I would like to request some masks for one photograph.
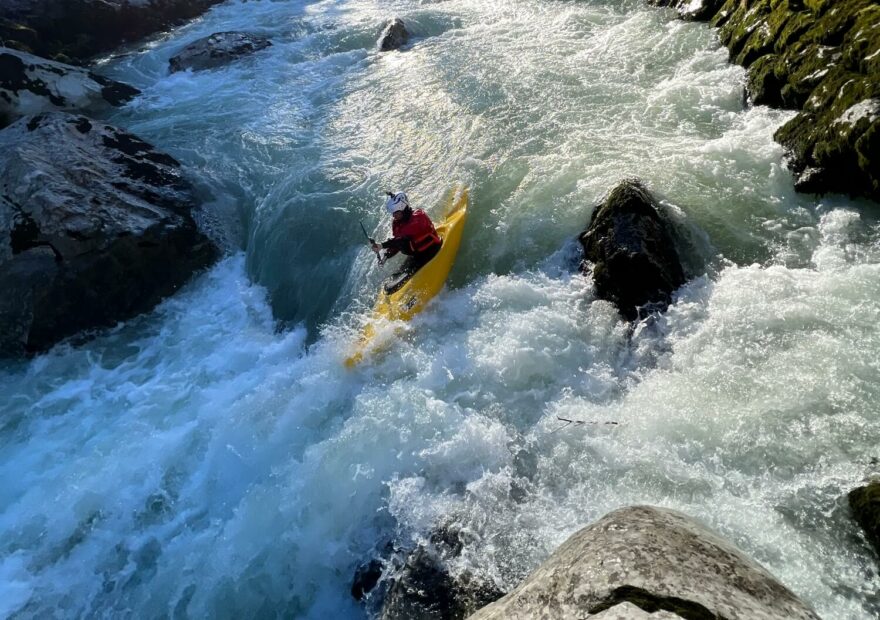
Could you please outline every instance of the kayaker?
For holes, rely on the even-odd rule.
[[[382,262],[400,252],[408,257],[397,271],[385,283],[386,292],[391,293],[402,285],[406,280],[434,257],[440,249],[442,242],[427,214],[421,209],[412,210],[405,192],[389,192],[385,205],[387,212],[392,215],[392,237],[380,244],[374,243],[372,247],[378,253],[381,249],[385,250]]]

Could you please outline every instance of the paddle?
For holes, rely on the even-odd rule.
[[[359,222],[364,235],[367,239],[369,243],[371,248],[376,255],[378,264],[381,266],[384,264],[384,260],[381,256],[379,250],[376,249],[376,245],[374,239],[369,236],[362,222]]]

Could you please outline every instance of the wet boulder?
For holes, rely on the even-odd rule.
[[[351,594],[358,600],[365,600],[379,620],[461,620],[505,594],[491,581],[466,571],[452,572],[449,564],[460,555],[466,542],[466,535],[453,525],[447,524],[435,528],[428,541],[408,550],[397,548],[392,544],[386,545],[383,556],[372,558],[357,568]]]
[[[211,264],[219,256],[216,246],[199,231],[192,213],[199,204],[192,185],[182,176],[179,163],[132,134],[85,117],[58,112],[25,117],[0,132],[0,290],[0,355],[15,356],[42,351],[63,339],[85,330],[110,326],[148,310],[187,281],[194,272]]]
[[[685,282],[685,274],[675,246],[671,225],[658,204],[640,182],[628,179],[613,189],[604,202],[595,208],[588,228],[579,238],[585,254],[584,270],[592,273],[597,297],[613,302],[624,317],[632,321],[651,310],[665,310],[671,300],[672,293]]]
[[[176,55],[170,59],[169,64],[171,73],[190,69],[195,71],[214,68],[227,64],[239,58],[271,46],[271,42],[268,38],[258,35],[241,32],[219,32],[197,40],[187,46]]]
[[[519,586],[509,594],[471,616],[471,620],[531,620],[537,618],[568,620],[587,618],[684,618],[772,620],[819,620],[815,613],[760,565],[689,517],[673,510],[644,506],[619,509],[573,535]]]
[[[140,93],[137,89],[77,67],[44,59],[24,52],[7,48],[0,48],[0,127],[6,126],[19,117],[54,110],[80,111],[106,106],[120,106]]]
[[[848,496],[850,506],[855,519],[863,529],[868,540],[880,554],[880,480],[875,480],[866,485],[852,490]]]
[[[408,42],[410,35],[403,22],[400,18],[395,18],[387,24],[382,33],[379,40],[379,50],[383,52],[395,50],[400,48]]]

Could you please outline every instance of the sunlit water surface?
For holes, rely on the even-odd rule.
[[[700,519],[748,552],[828,619],[868,619],[880,614],[875,560],[849,515],[844,494],[876,468],[880,438],[880,234],[874,205],[796,195],[773,132],[791,114],[743,105],[744,70],[730,64],[712,29],[630,1],[256,1],[227,3],[138,51],[106,62],[102,70],[141,88],[144,94],[110,118],[180,158],[207,201],[206,222],[229,250],[229,256],[152,312],[82,345],[69,345],[0,371],[0,617],[361,618],[366,613],[348,594],[354,568],[390,539],[414,545],[442,518],[468,530],[471,542],[450,569],[475,571],[509,589],[575,530],[621,505],[652,504],[679,509]],[[341,366],[383,274],[364,245],[359,220],[379,237],[387,233],[380,193],[398,187],[434,215],[455,184],[469,185],[473,196],[463,246],[446,290],[383,354],[350,372]],[[577,271],[576,236],[603,195],[625,176],[638,176],[666,203],[678,224],[680,248],[691,278],[665,316],[630,329]],[[167,74],[167,59],[197,37],[231,29],[270,35],[272,47],[220,70]],[[397,14],[415,34],[406,50],[379,55],[375,44],[384,23]]]

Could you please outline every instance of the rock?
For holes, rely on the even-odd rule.
[[[693,21],[706,21],[716,14],[720,8],[724,5],[725,0],[648,0],[649,5],[675,8],[678,12],[682,19]]]
[[[428,542],[408,551],[401,550],[392,544],[387,545],[382,559],[374,558],[360,566],[356,572],[351,594],[358,600],[378,598],[380,603],[371,609],[380,620],[460,620],[482,607],[501,597],[504,593],[493,583],[467,572],[453,574],[449,569],[449,563],[461,554],[465,542],[463,533],[454,526],[448,524],[437,527],[432,533]]]
[[[25,50],[46,58],[56,59],[67,58],[66,62],[84,63],[95,55],[106,52],[154,33],[162,31],[199,15],[222,0],[63,0],[3,0],[3,16],[0,20],[0,33],[7,46]]]
[[[571,620],[585,618],[653,618],[781,620],[819,620],[815,613],[757,563],[686,515],[672,510],[645,506],[619,509],[573,535],[518,587],[509,594],[471,616],[471,620],[533,620],[538,619]],[[634,606],[641,611],[628,616]]]
[[[880,481],[873,481],[865,486],[856,488],[849,493],[848,499],[854,517],[865,532],[867,539],[880,554]]]
[[[23,118],[0,132],[0,287],[5,292],[0,298],[0,353],[6,356],[39,352],[83,330],[106,327],[148,310],[187,281],[194,271],[207,267],[219,255],[215,245],[199,231],[191,213],[198,204],[191,184],[182,177],[178,162],[130,133],[82,116],[54,112]]]
[[[219,32],[197,40],[187,46],[179,53],[170,59],[169,64],[171,73],[188,69],[201,70],[213,68],[227,64],[238,58],[269,47],[271,43],[266,37],[240,32]]]
[[[618,185],[594,211],[588,228],[579,238],[584,249],[586,260],[592,263],[592,272],[598,297],[613,302],[626,319],[633,320],[650,309],[665,310],[671,300],[671,293],[685,282],[685,275],[674,244],[671,228],[654,199],[638,181],[628,180]]]
[[[384,566],[381,560],[374,558],[361,565],[356,569],[351,590],[351,594],[354,599],[358,601],[364,600],[375,588],[378,584],[384,570]]]
[[[398,18],[395,18],[387,24],[380,37],[379,44],[379,49],[384,52],[399,49],[408,42],[410,35],[405,26],[403,21]]]
[[[140,91],[130,86],[73,66],[48,60],[24,52],[0,47],[0,128],[23,116],[54,110],[84,110],[104,105],[119,106],[136,96]]]
[[[693,6],[701,6],[700,18],[710,20],[718,27],[721,40],[729,49],[732,60],[749,68],[749,92],[754,103],[801,110],[799,114],[778,130],[774,138],[786,147],[798,191],[814,193],[837,192],[880,199],[880,92],[880,5],[874,0],[730,0],[723,3],[707,0],[648,0],[652,4],[675,7],[686,16]]]

